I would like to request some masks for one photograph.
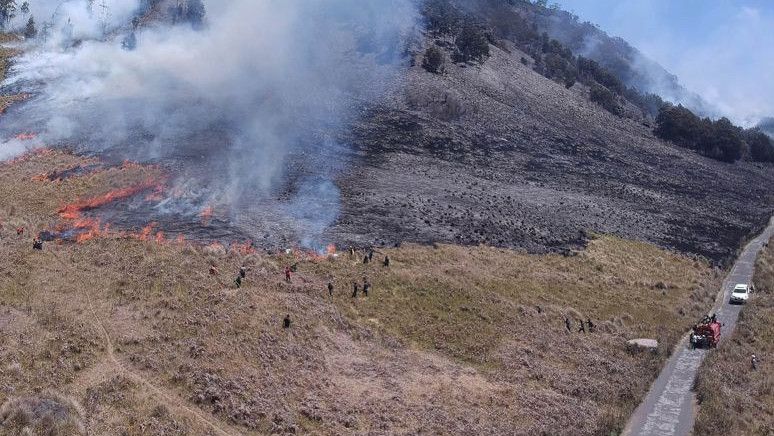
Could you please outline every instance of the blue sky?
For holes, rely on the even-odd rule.
[[[561,7],[578,15],[581,20],[595,23],[610,35],[622,37],[677,76],[686,87],[700,94],[737,122],[748,126],[763,116],[774,116],[774,1],[770,0],[556,0]]]

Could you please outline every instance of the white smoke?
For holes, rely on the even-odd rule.
[[[36,88],[35,98],[16,108],[11,119],[18,132],[35,129],[43,143],[68,145],[77,149],[139,160],[183,160],[189,157],[203,158],[202,168],[222,174],[202,181],[219,202],[234,205],[259,195],[270,196],[288,176],[286,166],[290,153],[308,154],[310,159],[328,157],[324,149],[336,143],[334,139],[361,108],[378,98],[402,70],[404,44],[415,32],[416,12],[410,0],[361,1],[357,0],[258,0],[206,1],[207,18],[204,30],[195,30],[189,25],[147,25],[136,31],[137,49],[125,50],[120,42],[129,31],[133,13],[142,6],[139,0],[110,1],[109,25],[85,0],[63,2],[38,2],[34,14],[57,17],[50,33],[67,36],[40,41],[17,59],[5,84],[6,88]],[[333,166],[313,164],[305,180],[324,180],[325,192],[330,191],[330,175],[324,172]],[[305,196],[317,189],[304,187]],[[196,178],[196,171],[185,173]],[[109,28],[107,39],[102,30]]]

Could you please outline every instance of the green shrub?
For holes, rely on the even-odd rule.
[[[619,116],[622,114],[622,109],[617,100],[617,97],[609,90],[603,86],[597,85],[592,85],[590,92],[590,99],[601,106],[609,112]]]
[[[656,119],[656,128],[654,132],[658,137],[674,143],[679,146],[695,150],[704,155],[715,159],[727,162],[733,162],[741,158],[744,148],[741,129],[735,126],[725,117],[713,122],[708,118],[701,119],[688,109],[682,106],[665,106],[660,110]]]
[[[774,145],[768,136],[757,129],[752,129],[745,132],[745,140],[749,147],[751,160],[759,162],[774,162]]]
[[[441,49],[435,45],[432,45],[427,48],[424,54],[422,62],[422,67],[429,72],[437,74],[443,73],[445,69],[445,55],[442,49]]]
[[[469,23],[464,25],[455,39],[455,44],[456,48],[455,55],[455,60],[462,62],[477,61],[482,62],[490,55],[489,42],[486,33],[482,27]]]

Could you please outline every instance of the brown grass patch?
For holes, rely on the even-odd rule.
[[[617,430],[642,396],[675,341],[711,302],[719,279],[707,263],[641,243],[600,235],[578,256],[532,255],[489,247],[427,246],[410,245],[382,251],[393,259],[389,269],[377,262],[363,266],[360,256],[301,262],[291,285],[283,282],[282,268],[295,261],[292,256],[246,255],[197,247],[107,238],[82,244],[46,244],[42,252],[31,251],[29,234],[17,236],[13,227],[23,223],[35,233],[56,221],[60,205],[142,181],[154,168],[115,170],[53,182],[32,182],[31,177],[84,162],[64,152],[36,154],[0,168],[1,222],[0,307],[1,339],[9,352],[0,353],[0,369],[17,364],[16,374],[0,382],[17,392],[33,392],[48,383],[86,404],[87,431],[105,435],[122,428],[171,434],[201,431],[194,420],[128,381],[109,377],[104,342],[89,308],[93,308],[107,329],[122,364],[203,413],[248,433],[288,432],[410,434],[419,432],[485,434],[598,434]],[[624,341],[634,337],[657,337],[665,346],[658,354],[627,352]],[[570,317],[576,331],[579,319],[591,318],[598,327],[594,334],[566,333],[564,317]],[[368,298],[351,298],[352,283],[366,276],[374,286]],[[252,268],[241,290],[233,289],[232,280],[243,263]],[[281,327],[284,314],[290,314],[294,326],[286,330]],[[331,299],[325,286],[330,279],[337,287]],[[223,275],[208,274],[214,262]]]
[[[83,422],[83,413],[81,407],[73,400],[60,394],[52,392],[47,392],[39,396],[19,398],[14,398],[7,401],[0,408],[0,435],[37,435],[64,436],[81,435],[85,434],[85,428]]]

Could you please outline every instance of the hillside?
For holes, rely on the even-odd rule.
[[[707,262],[610,236],[592,236],[587,249],[573,256],[533,255],[489,247],[407,245],[378,252],[372,264],[361,263],[362,252],[329,258],[302,252],[272,255],[166,240],[150,233],[107,233],[79,244],[65,241],[45,243],[41,251],[31,249],[31,236],[61,221],[62,205],[130,187],[159,170],[131,164],[53,181],[43,175],[94,162],[59,152],[45,151],[0,165],[1,228],[0,301],[0,434],[16,434],[24,428],[58,428],[61,434],[237,434],[294,433],[349,434],[483,433],[490,434],[598,434],[620,429],[682,332],[711,305],[720,276]],[[654,354],[626,348],[625,340],[636,337],[656,337],[662,344]],[[374,285],[368,296],[351,297],[351,281],[362,282],[364,275]],[[231,282],[241,264],[250,268],[241,289]],[[283,282],[283,267],[297,264],[291,283]],[[579,322],[592,319],[594,332],[578,333]],[[289,330],[281,327],[285,314],[293,321]],[[325,288],[329,280],[336,286],[331,298]],[[380,264],[384,254],[392,258],[389,268]],[[219,274],[208,273],[214,264]]]
[[[0,119],[0,329],[0,436],[21,434],[88,435],[429,434],[617,435],[684,333],[713,306],[725,269],[743,241],[767,222],[774,211],[774,166],[745,159],[725,164],[655,137],[653,105],[661,99],[631,91],[637,72],[620,65],[634,49],[624,43],[594,63],[544,34],[554,16],[526,1],[288,2],[142,0],[115,24],[103,17],[80,30],[62,13],[58,17],[72,33],[0,51],[3,73],[8,72]],[[648,351],[627,343],[634,338],[656,338],[658,346]]]
[[[422,68],[419,53],[403,85],[355,126],[349,139],[355,144],[354,167],[338,178],[344,196],[342,215],[329,233],[334,239],[362,243],[392,244],[400,241],[482,243],[540,252],[582,245],[584,231],[611,233],[705,256],[721,262],[733,255],[743,238],[764,224],[773,211],[771,187],[774,176],[771,166],[744,162],[731,165],[708,159],[655,138],[650,128],[634,119],[618,117],[588,100],[588,89],[578,83],[569,89],[536,73],[520,60],[529,56],[506,44],[504,48],[490,45],[491,55],[482,65],[447,63],[445,74],[433,74]]]

